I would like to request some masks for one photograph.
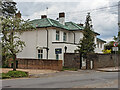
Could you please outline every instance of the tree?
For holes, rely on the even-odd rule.
[[[111,49],[107,49],[105,50],[106,49],[102,50],[104,54],[110,54],[111,53]]]
[[[16,71],[16,55],[23,50],[24,45],[25,47],[25,42],[21,40],[20,39],[19,35],[23,32],[21,31],[24,31],[32,28],[32,26],[29,22],[29,20],[25,21],[20,18],[14,16],[14,17],[3,18],[2,23],[2,31],[3,35],[2,40],[2,44],[5,46],[1,49],[4,49],[2,50],[7,52],[3,53],[5,52],[2,53],[5,54],[10,57],[7,58],[12,58],[13,60],[13,71]]]
[[[78,46],[80,53],[82,53],[82,56],[85,58],[87,58],[87,54],[89,53],[93,53],[94,51],[95,46],[94,41],[94,32],[92,30],[91,19],[90,14],[89,12],[86,18],[85,27],[83,31],[85,32],[83,32],[83,36],[84,36],[82,40],[80,40],[80,46]]]
[[[2,13],[4,17],[10,17],[15,15],[17,10],[16,6],[16,2],[9,0],[2,0]]]
[[[117,42],[117,37],[114,36],[113,39],[115,40],[108,42],[110,43],[105,44],[104,48],[105,46],[105,50],[108,50],[106,49],[111,50],[113,49],[111,48],[115,46],[113,46],[114,42]],[[119,43],[117,47],[119,48],[119,50],[116,52],[120,54],[120,43]],[[114,51],[111,51],[111,53],[114,53]]]
[[[14,16],[15,16],[17,10],[16,6],[16,2],[15,2],[12,0],[2,0],[0,3],[0,11],[3,13],[1,14],[4,18],[8,18]],[[3,48],[2,51],[2,63],[3,67],[8,67],[7,62],[7,58],[9,55],[5,52],[7,52],[6,49]],[[2,47],[5,47],[3,43],[2,42]],[[4,32],[3,30],[2,32]],[[1,19],[2,19],[2,18],[1,17]]]

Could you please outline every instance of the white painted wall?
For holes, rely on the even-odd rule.
[[[68,32],[68,42],[73,43],[74,43],[74,34],[72,32]]]
[[[42,30],[39,29],[37,30],[31,31],[27,31],[23,32],[20,36],[21,40],[23,40],[25,42],[26,46],[27,47],[24,47],[23,51],[16,56],[19,58],[37,58],[38,57],[37,52],[37,48],[35,47],[39,46],[39,48],[47,47],[47,38],[46,40],[47,36],[47,31],[44,29],[40,29]],[[46,54],[44,54],[43,58],[45,59],[46,58]],[[43,50],[43,53],[46,53],[46,50]]]
[[[44,59],[46,59],[47,53],[46,49],[44,49],[43,48],[43,47],[47,47],[47,30],[45,29],[39,28],[41,29],[39,29],[32,31],[27,31],[23,32],[20,36],[21,40],[25,41],[26,45],[26,47],[24,47],[23,51],[17,55],[17,58],[30,58],[37,59],[38,57],[38,49],[35,47],[39,47],[39,48],[43,49],[43,60]],[[62,50],[62,54],[59,55],[59,59],[62,60],[64,60],[64,54],[65,50],[64,49],[65,45],[67,48],[67,53],[74,53],[74,49],[75,50],[77,49],[77,45],[73,44],[69,44],[69,43],[74,43],[74,34],[72,32],[64,30],[58,29],[57,30],[61,31],[60,32],[60,40],[58,41],[56,41],[56,29],[50,28],[46,28],[48,29],[48,37],[49,35],[48,40],[49,38],[48,42],[49,40],[48,46],[49,50],[48,57],[50,59],[56,59],[55,49],[57,48],[61,48]],[[82,40],[83,36],[83,35],[81,31],[75,31],[75,43],[79,43],[81,37]],[[65,42],[69,42],[68,44],[66,43],[52,43],[55,42],[63,42],[63,33],[66,32],[67,34],[67,41]],[[96,48],[95,51],[96,53],[100,53],[101,52],[103,48]],[[95,36],[95,42],[97,45],[97,39]]]
[[[96,42],[99,43],[99,48],[97,44],[96,43],[95,53],[103,53],[102,50],[104,50],[104,43],[102,42]],[[102,48],[101,46],[102,44]]]
[[[83,33],[79,31],[75,31],[75,43],[77,43],[77,44],[81,41],[79,40],[83,38]]]

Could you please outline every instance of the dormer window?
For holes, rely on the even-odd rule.
[[[67,39],[66,33],[64,31],[63,36],[63,41],[66,41]]]
[[[56,31],[56,40],[59,41],[59,35],[60,37],[59,32],[59,31]]]

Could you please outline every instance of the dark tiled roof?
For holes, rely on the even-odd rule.
[[[106,43],[107,42],[99,38],[97,38],[97,41]]]

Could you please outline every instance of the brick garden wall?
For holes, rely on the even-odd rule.
[[[90,62],[93,61],[93,69],[102,68],[110,67],[114,67],[115,65],[116,64],[116,66],[118,66],[119,65],[120,67],[120,54],[118,54],[116,58],[117,58],[117,59],[116,63],[115,63],[115,55],[113,54],[90,54],[89,53],[88,58],[86,61],[86,68],[84,66],[84,70],[85,69],[90,69],[91,65],[90,67]],[[80,54],[78,53],[65,53],[64,56],[64,67],[71,68],[76,68],[80,69]]]
[[[115,55],[113,54],[95,54],[91,55],[88,55],[89,59],[87,59],[87,66],[89,70],[90,68],[90,62],[92,59],[93,63],[93,69],[102,68],[111,67],[118,66],[119,65],[120,67],[120,54],[118,54],[116,58],[117,58],[117,62],[115,59]],[[116,61],[116,62],[115,63],[115,61]]]
[[[65,53],[64,56],[64,67],[69,68],[80,68],[80,54],[78,53]]]
[[[58,70],[62,70],[62,60],[47,60],[43,59],[45,60],[37,59],[17,59],[18,61],[18,68],[21,69],[45,69]]]

